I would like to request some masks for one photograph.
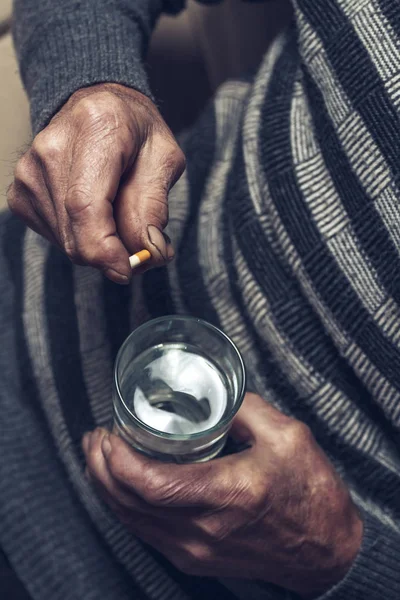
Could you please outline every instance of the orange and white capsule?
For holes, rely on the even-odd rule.
[[[147,261],[151,258],[151,254],[150,253],[147,249],[143,249],[129,257],[129,261],[130,263],[131,269],[135,269],[136,268],[141,264],[142,264]]]

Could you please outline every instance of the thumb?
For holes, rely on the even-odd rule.
[[[275,433],[279,429],[290,419],[258,395],[253,393],[247,393],[241,407],[233,421],[230,433],[235,440],[242,442],[256,442],[261,436],[264,440],[271,432]]]
[[[162,232],[168,221],[168,192],[181,175],[185,166],[185,157],[172,136],[164,132],[153,136],[146,141],[129,172],[125,176],[120,188],[116,199],[114,211],[118,234],[130,254],[145,248],[149,250],[152,256],[151,266],[161,266],[173,258],[174,251],[168,237]]]

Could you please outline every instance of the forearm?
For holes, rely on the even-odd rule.
[[[135,88],[145,94],[151,95],[142,61],[155,21],[162,10],[177,11],[183,6],[183,0],[174,0],[167,2],[160,0],[84,0],[80,3],[73,0],[15,0],[13,32],[22,78],[31,103],[32,128],[35,134],[45,126],[54,114],[77,89],[100,82],[115,82]]]

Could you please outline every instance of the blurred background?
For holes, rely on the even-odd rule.
[[[264,52],[277,32],[286,24],[290,16],[289,0],[270,0],[266,2],[244,2],[240,0],[225,0],[219,4],[207,6],[188,0],[186,11],[175,17],[163,16],[159,22],[152,40],[147,62],[152,88],[162,112],[171,128],[177,132],[190,125],[217,87],[224,81],[256,68]],[[18,68],[11,39],[12,0],[0,0],[0,210],[6,207],[5,195],[7,187],[11,183],[14,166],[19,155],[30,141],[29,106],[18,75]]]

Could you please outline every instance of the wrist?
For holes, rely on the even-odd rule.
[[[342,527],[336,527],[335,532],[330,543],[327,547],[329,557],[324,564],[319,564],[315,576],[310,578],[297,592],[304,600],[313,600],[325,594],[333,587],[342,581],[352,566],[359,552],[361,546],[363,534],[363,522],[355,505],[352,503],[349,510],[349,514],[344,520]]]
[[[110,92],[123,99],[135,99],[135,101],[140,103],[154,105],[153,101],[147,96],[141,92],[129,86],[117,83],[107,82],[102,83],[98,83],[88,86],[83,87],[78,89],[71,95],[71,99],[79,99],[94,94],[105,92],[105,91]]]

